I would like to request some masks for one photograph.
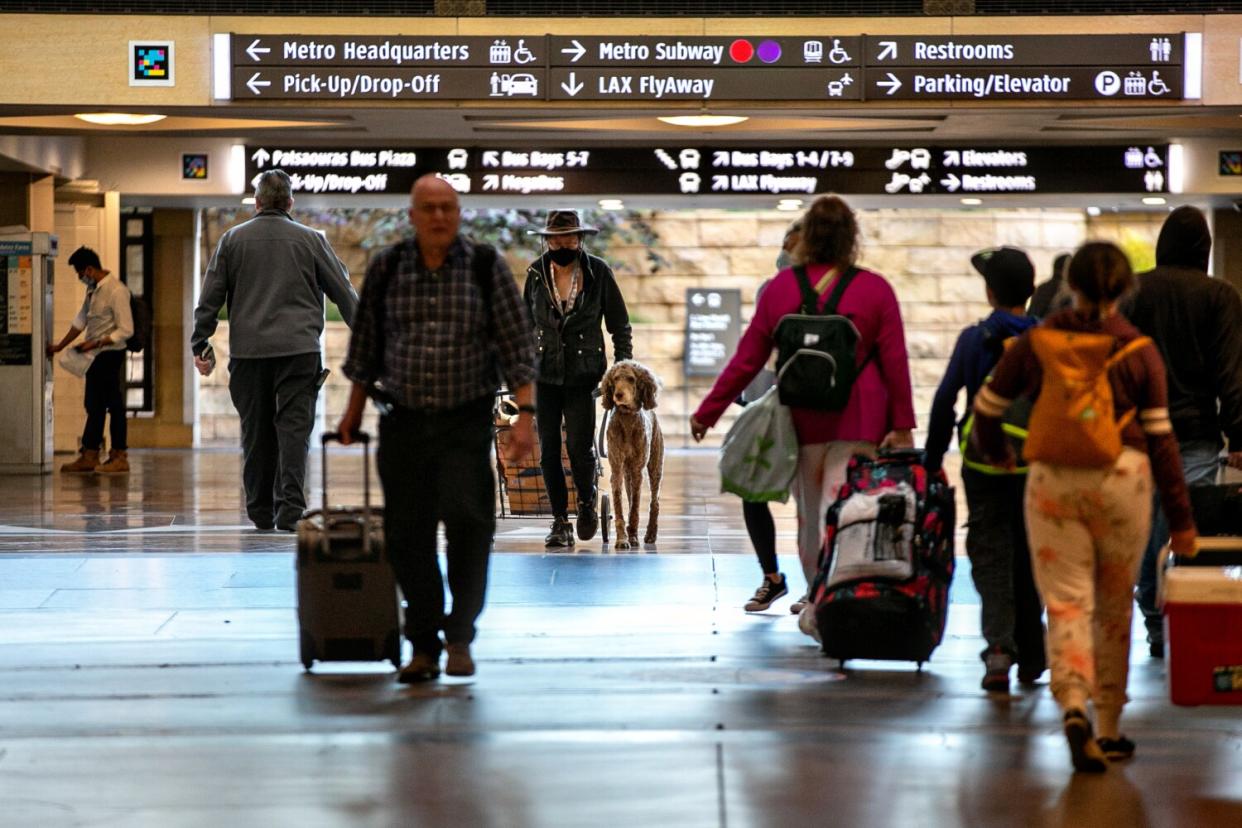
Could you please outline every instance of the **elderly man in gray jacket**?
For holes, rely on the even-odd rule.
[[[197,309],[191,344],[196,368],[206,377],[216,364],[209,342],[221,308],[227,303],[230,327],[229,392],[240,417],[244,483],[248,516],[259,530],[293,530],[306,505],[305,470],[322,368],[320,339],[324,326],[325,294],[335,302],[347,324],[352,325],[358,300],[346,269],[322,233],[293,220],[289,213],[293,204],[290,177],[275,168],[260,175],[255,192],[257,216],[225,232],[208,267]]]

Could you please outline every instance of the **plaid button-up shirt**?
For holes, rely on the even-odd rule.
[[[447,410],[495,393],[501,375],[511,390],[534,381],[536,376],[534,330],[510,269],[498,253],[491,272],[490,301],[485,302],[472,269],[474,246],[462,236],[456,237],[441,268],[431,272],[424,265],[413,237],[377,254],[368,267],[343,373],[351,380],[368,386],[378,382],[396,403],[414,410]]]

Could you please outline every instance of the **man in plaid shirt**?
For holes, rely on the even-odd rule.
[[[473,243],[459,234],[460,208],[456,192],[443,180],[429,174],[415,182],[409,215],[416,235],[380,252],[368,267],[343,373],[354,382],[349,403],[337,429],[347,444],[357,432],[368,391],[379,391],[391,409],[380,418],[378,464],[385,497],[385,542],[406,602],[405,631],[413,646],[414,656],[398,675],[402,684],[437,679],[441,650],[448,650],[447,674],[466,677],[476,671],[469,649],[484,602],[489,557],[495,529],[494,480],[491,461],[493,400],[500,374],[515,396],[520,412],[507,450],[512,459],[528,454],[533,444],[533,385],[536,373],[533,329],[511,271],[494,249]],[[449,586],[453,594],[452,613],[446,616],[443,581],[437,557],[437,526],[445,524]]]

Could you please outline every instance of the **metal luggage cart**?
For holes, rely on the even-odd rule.
[[[509,413],[505,409],[508,391],[497,392],[493,413],[498,508],[497,516],[502,519],[510,517],[553,517],[540,466],[537,440],[528,456],[511,465],[506,462],[504,455],[510,426],[508,422]],[[604,411],[596,441],[595,482],[600,502],[599,514],[601,538],[606,545],[610,540],[611,508],[610,496],[603,492],[601,484],[603,474],[602,459],[606,458],[606,430],[610,412]],[[577,494],[571,480],[567,480],[569,516],[577,517]],[[562,466],[568,479],[570,474],[565,440],[562,440]],[[592,397],[598,397],[598,389]]]

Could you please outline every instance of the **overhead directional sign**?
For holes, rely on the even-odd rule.
[[[561,101],[570,100],[637,102],[680,100],[702,101],[1017,100],[1106,100],[1137,103],[1199,96],[1201,34],[1170,33],[1119,35],[854,36],[810,35],[803,37],[727,36],[691,37],[560,35],[470,37],[218,34],[229,42],[217,51],[218,99]]]
[[[492,147],[414,148],[386,147],[247,147],[247,177],[252,181],[265,169],[278,167],[290,174],[295,192],[318,194],[406,194],[419,176],[435,172],[461,193],[505,195],[539,193],[600,196],[633,194],[810,196],[819,193],[931,195],[936,194],[977,195],[1052,193],[1149,193],[1168,192],[1168,145],[1022,147],[1002,146],[774,146],[760,147],[550,148]]]

